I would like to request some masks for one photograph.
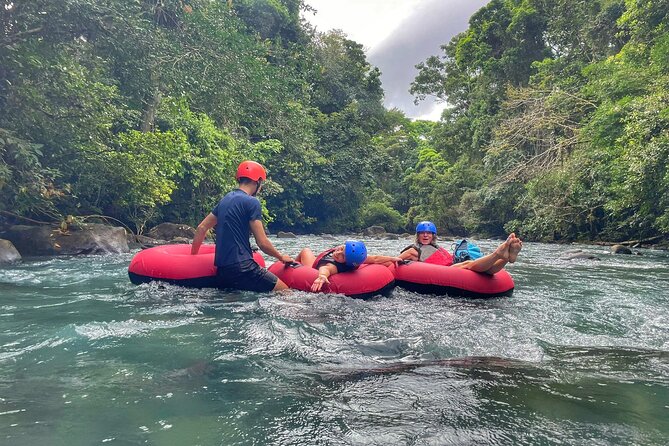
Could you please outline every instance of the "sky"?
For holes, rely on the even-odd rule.
[[[419,71],[414,66],[432,55],[442,55],[440,46],[449,42],[453,36],[467,29],[469,17],[489,0],[306,0],[305,2],[316,10],[316,14],[305,14],[304,18],[316,27],[317,31],[324,32],[334,29],[340,29],[351,39],[363,45],[369,62],[381,70],[383,87],[385,91],[385,105],[389,108],[396,107],[412,118],[438,120],[446,104],[440,104],[428,99],[416,106],[413,102],[414,98],[408,91],[411,83]]]

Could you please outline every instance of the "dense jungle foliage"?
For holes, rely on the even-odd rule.
[[[410,89],[418,100],[434,95],[450,104],[439,123],[412,121],[397,110],[385,110],[379,70],[369,64],[361,46],[339,32],[317,33],[299,15],[307,7],[302,0],[0,0],[0,219],[8,223],[29,220],[54,222],[103,214],[142,232],[147,225],[168,221],[196,224],[233,185],[237,162],[252,158],[266,164],[270,178],[263,195],[271,230],[344,232],[379,223],[391,232],[409,229],[420,219],[433,219],[443,232],[496,235],[515,230],[528,239],[556,240],[649,238],[669,231],[669,0],[493,0],[471,17],[469,29],[442,46],[443,53],[424,60]]]

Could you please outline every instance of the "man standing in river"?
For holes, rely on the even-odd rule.
[[[191,250],[192,255],[197,254],[206,234],[211,228],[216,227],[216,247],[214,263],[217,267],[217,283],[219,288],[230,288],[263,292],[287,289],[287,285],[266,269],[259,266],[253,259],[253,255],[249,240],[249,232],[253,234],[257,245],[263,252],[285,262],[293,262],[290,256],[281,254],[273,245],[266,235],[262,221],[261,206],[256,196],[266,178],[266,171],[262,165],[253,161],[244,161],[238,167],[236,177],[239,187],[225,195],[211,213],[207,215],[197,227]]]

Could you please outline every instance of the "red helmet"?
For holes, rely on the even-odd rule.
[[[236,179],[238,180],[243,177],[248,178],[254,181],[266,180],[266,171],[262,165],[254,161],[245,161],[239,164],[236,175]]]

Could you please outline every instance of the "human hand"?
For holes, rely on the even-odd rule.
[[[311,287],[311,291],[313,292],[317,292],[321,290],[324,284],[328,284],[330,283],[328,279],[324,274],[320,274],[317,278],[313,283]]]
[[[400,257],[396,257],[386,256],[387,260],[383,261],[382,265],[388,267],[395,265],[395,266],[400,263],[404,263],[404,259]]]
[[[294,261],[294,259],[290,256],[286,255],[282,255],[280,259],[283,263],[293,263]]]
[[[395,256],[387,256],[387,260],[383,262],[384,266],[390,266],[393,264],[397,265],[399,262],[403,262],[403,260],[401,257]]]

